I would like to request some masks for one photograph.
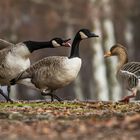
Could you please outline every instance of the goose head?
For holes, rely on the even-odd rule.
[[[128,56],[127,55],[127,50],[124,48],[126,47],[124,47],[120,44],[116,44],[112,46],[110,50],[111,51],[106,52],[104,56],[105,57],[116,56],[120,56],[120,55],[124,57]]]
[[[71,44],[68,42],[72,39],[68,39],[64,40],[60,38],[53,38],[51,41],[51,43],[54,48],[61,47],[71,47]]]
[[[80,57],[79,54],[79,45],[81,41],[82,40],[87,39],[93,37],[99,37],[99,36],[87,29],[80,29],[76,34],[73,41],[72,45],[71,54],[70,52],[70,57],[68,58],[79,57]]]
[[[78,31],[77,36],[79,39],[80,40],[81,40],[93,37],[99,37],[99,36],[87,29],[82,29]]]
[[[118,58],[118,62],[119,62],[117,67],[117,71],[119,71],[123,65],[127,63],[128,61],[128,55],[126,49],[120,44],[115,44],[115,45],[111,47],[110,51],[109,51],[105,53],[104,57],[117,56]]]

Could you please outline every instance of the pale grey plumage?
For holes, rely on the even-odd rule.
[[[124,81],[127,87],[127,89],[131,90],[136,87],[138,86],[140,77],[140,63],[138,62],[131,62],[127,63],[121,68],[119,72],[119,76],[121,77],[122,81]]]

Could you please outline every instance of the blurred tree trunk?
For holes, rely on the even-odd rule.
[[[102,15],[102,21],[101,19],[103,34],[103,43],[104,49],[105,51],[109,51],[113,44],[114,46],[115,42],[115,38],[113,22],[112,17],[112,7],[111,0],[102,0],[102,11],[100,12],[104,13]],[[107,61],[107,76],[108,80],[109,88],[110,93],[109,98],[114,100],[118,100],[120,97],[122,93],[119,83],[118,83],[116,78],[117,64],[117,58],[113,57],[115,58],[107,58],[106,63]]]
[[[93,97],[94,94],[96,98],[100,100],[106,100],[110,99],[108,97],[109,91],[108,93],[108,88],[106,76],[106,71],[104,61],[103,55],[102,40],[101,23],[100,18],[99,7],[98,2],[97,4],[95,0],[90,0],[92,8],[90,13],[93,13],[90,16],[92,24],[93,24],[94,32],[99,35],[99,39],[98,37],[96,40],[94,39],[91,46],[92,46],[93,55],[92,57],[92,61],[93,77],[91,77],[93,81],[91,81],[90,85],[91,99],[94,99],[94,95]],[[93,83],[94,85],[94,90],[93,87]],[[96,7],[94,6],[95,4],[96,6]]]

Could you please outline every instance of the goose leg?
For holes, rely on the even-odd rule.
[[[63,101],[61,98],[56,95],[51,93],[47,93],[47,96],[51,96],[51,102],[55,101],[53,100],[55,99],[60,102]]]
[[[119,100],[119,102],[123,102],[128,103],[131,97],[132,98],[136,96],[136,92],[138,91],[132,91],[132,94],[123,98],[122,100]]]
[[[7,86],[8,98],[10,98],[10,96],[11,86]]]
[[[54,94],[53,95],[51,91],[50,93],[41,92],[41,95],[44,96],[51,96],[51,102],[55,101],[53,100],[55,99],[60,102],[63,101],[61,98]]]
[[[8,103],[8,101],[12,103],[14,102],[7,96],[3,93],[2,89],[0,89],[0,93],[7,101]]]
[[[53,95],[53,96],[57,101],[62,102],[63,100],[63,99],[59,97],[54,94]]]

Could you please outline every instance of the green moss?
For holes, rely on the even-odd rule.
[[[9,103],[4,102],[0,103],[0,108],[5,108],[20,107],[27,107],[27,106],[35,108],[33,107],[46,107],[61,108],[73,108],[80,107],[80,104],[75,103],[63,102],[62,103],[56,102],[51,103],[53,102],[19,102]]]

